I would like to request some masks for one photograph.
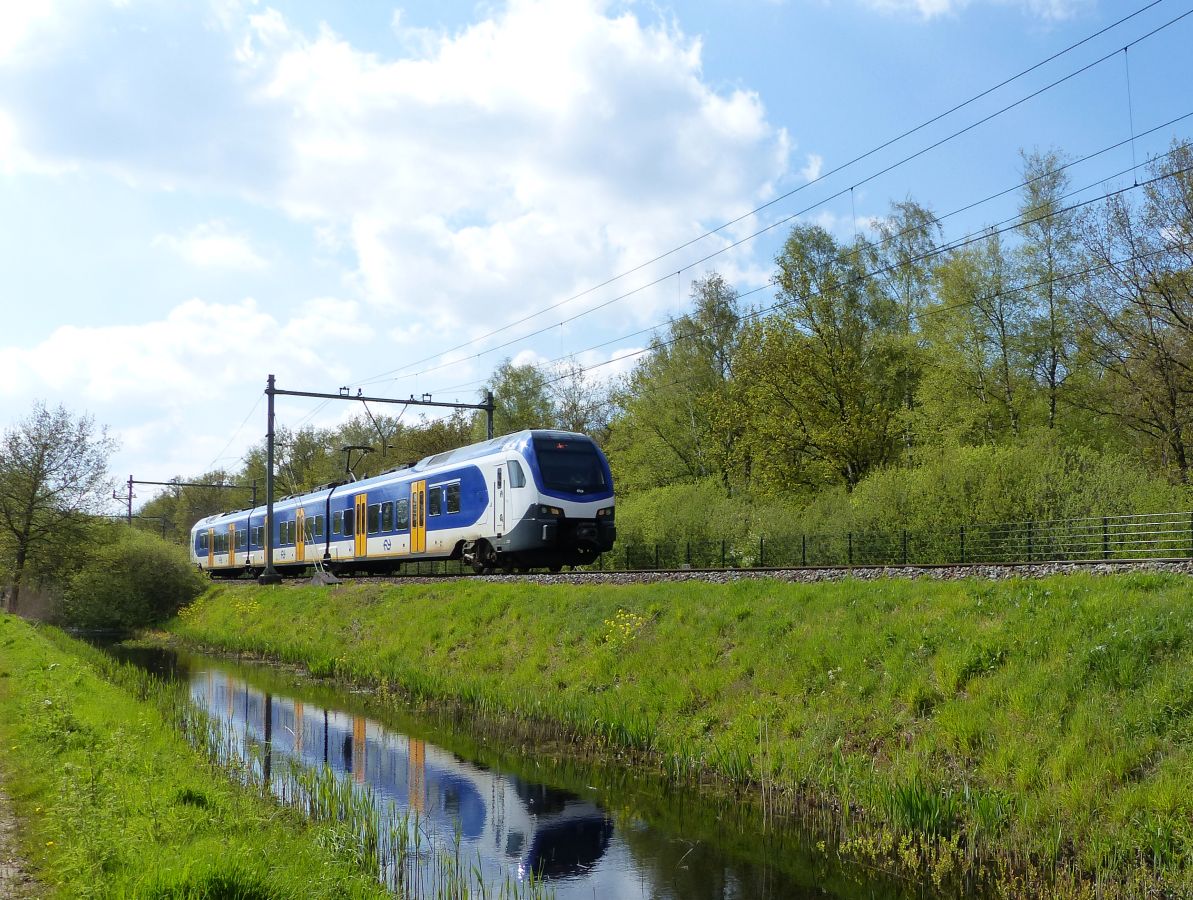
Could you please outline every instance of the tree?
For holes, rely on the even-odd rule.
[[[1031,364],[1025,347],[1029,297],[1009,284],[1006,255],[996,232],[980,244],[957,251],[936,269],[940,305],[924,318],[924,332],[932,347],[932,361],[920,386],[921,419],[925,430],[947,433],[964,442],[995,443],[1021,434],[1024,407],[1031,387]]]
[[[870,471],[897,458],[909,350],[905,341],[892,340],[888,301],[868,291],[860,254],[853,248],[841,247],[827,231],[815,225],[794,227],[779,257],[777,281],[784,306],[780,312],[748,326],[740,342],[741,351],[734,384],[736,401],[744,408],[748,441],[753,456],[755,478],[772,490],[842,484],[851,490]]]
[[[649,353],[640,361],[616,395],[621,411],[613,423],[609,449],[618,479],[629,486],[645,488],[715,476],[728,488],[733,474],[749,467],[738,451],[742,420],[729,407],[729,391],[741,328],[736,290],[715,272],[691,284],[692,312],[671,321],[665,334],[653,338]]]
[[[545,380],[553,408],[553,424],[560,429],[589,435],[601,445],[607,438],[612,408],[612,399],[607,385],[592,380],[583,366],[573,358],[566,361],[557,372]]]
[[[1065,277],[1080,268],[1078,229],[1073,211],[1064,210],[1064,198],[1069,183],[1062,157],[1053,151],[1022,153],[1024,181],[1018,228],[1022,241],[1018,251],[1020,276],[1034,300],[1028,346],[1037,380],[1044,390],[1047,411],[1046,424],[1049,429],[1057,428],[1058,405],[1064,383],[1070,376],[1075,357],[1074,294],[1073,282]]]
[[[12,588],[7,607],[15,610],[22,585],[29,574],[54,569],[57,557],[76,548],[88,524],[87,514],[100,511],[111,485],[106,481],[108,457],[116,447],[104,428],[96,429],[93,419],[85,414],[76,418],[61,405],[52,411],[39,401],[27,418],[5,432],[0,450],[0,539],[10,567]]]
[[[1083,309],[1085,351],[1101,375],[1087,394],[1087,405],[1113,418],[1144,443],[1144,447],[1183,482],[1188,482],[1193,461],[1193,174],[1193,146],[1177,143],[1164,162],[1152,165],[1142,201],[1133,204],[1123,195],[1111,197],[1083,229],[1084,244],[1094,270],[1085,287]]]
[[[492,374],[479,395],[483,399],[487,390],[494,395],[494,435],[498,436],[531,428],[551,427],[554,423],[555,413],[546,375],[534,364],[515,365],[507,358]],[[476,440],[483,440],[485,433],[485,414],[479,412],[474,416],[473,434]]]

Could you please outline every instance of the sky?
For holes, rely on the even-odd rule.
[[[773,260],[794,223],[820,224],[844,241],[871,230],[893,201],[914,197],[939,215],[948,241],[1015,215],[1014,192],[971,206],[1020,183],[1022,151],[1055,150],[1076,161],[1068,171],[1077,202],[1135,182],[1146,163],[1192,132],[1193,101],[1193,8],[1184,0],[729,0],[630,2],[551,0],[416,3],[211,0],[0,0],[0,426],[15,425],[40,401],[91,415],[117,439],[113,477],[159,480],[236,467],[265,432],[265,378],[274,373],[279,388],[475,402],[480,385],[504,359],[556,367],[573,358],[597,381],[626,373],[656,327],[686,310],[691,281],[718,271],[755,306],[773,302]],[[329,426],[361,411],[357,404],[278,398],[278,426]]]

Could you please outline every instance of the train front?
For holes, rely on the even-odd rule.
[[[589,565],[602,553],[612,549],[616,537],[613,484],[607,459],[591,438],[578,433],[536,430],[529,432],[521,450],[529,465],[537,496],[511,534],[517,554],[532,564],[551,567]]]

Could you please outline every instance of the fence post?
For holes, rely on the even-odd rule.
[[[1108,523],[1108,517],[1104,516],[1102,518],[1102,559],[1109,559],[1109,546]]]
[[[1193,512],[1190,515],[1190,550],[1189,555],[1193,558]]]
[[[908,563],[908,537],[907,530],[905,527],[902,531],[902,562],[905,567]]]
[[[763,569],[765,566],[765,537],[760,534],[759,543],[759,549],[760,547],[758,567]]]
[[[801,534],[801,565],[805,567],[807,566],[807,557],[806,534]]]
[[[960,525],[960,562],[963,566],[966,562],[965,541],[966,531],[964,525]]]
[[[1029,562],[1032,560],[1033,552],[1033,538],[1034,522],[1030,519],[1027,523],[1027,548],[1026,561]]]
[[[847,547],[848,545],[847,554],[848,564],[852,567],[853,561],[853,536],[851,530],[847,535]]]

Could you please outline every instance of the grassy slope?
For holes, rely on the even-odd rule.
[[[337,588],[214,586],[173,627],[187,639],[304,662],[318,673],[394,683],[424,698],[458,698],[496,714],[542,717],[611,743],[656,750],[672,770],[710,767],[734,779],[765,779],[832,797],[896,829],[949,832],[956,822],[971,839],[1026,860],[1070,855],[1083,870],[1120,874],[1145,861],[1184,885],[1187,853],[1193,844],[1193,678],[1193,610],[1188,603],[1190,581],[1174,576],[1138,575],[999,582],[886,581],[799,585],[762,581],[578,587],[461,582],[427,585],[349,585]]]
[[[57,897],[259,898],[356,897],[389,896],[370,878],[317,846],[327,835],[269,801],[236,788],[184,742],[154,707],[101,678],[87,660],[95,652],[56,633],[39,632],[14,617],[0,615],[0,760],[22,824],[22,841],[39,877]]]

